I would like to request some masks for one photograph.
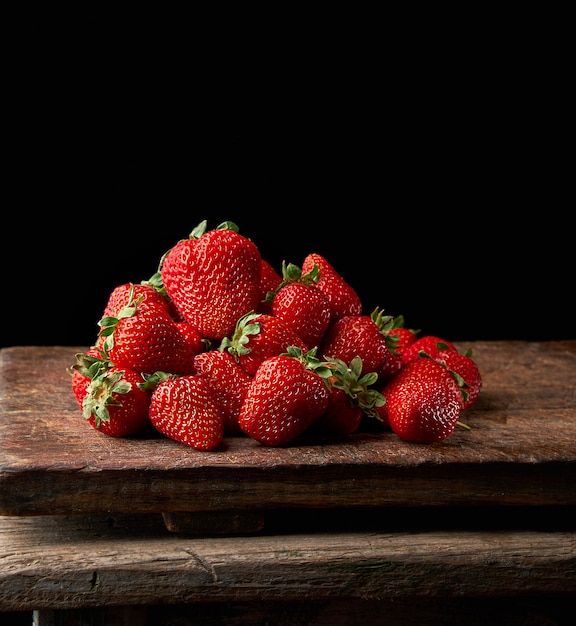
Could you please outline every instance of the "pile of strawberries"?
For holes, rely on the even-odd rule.
[[[234,222],[226,222],[211,230],[204,221],[162,256],[157,274],[145,282],[120,284],[109,295],[94,344],[70,367],[73,392],[87,421],[94,429],[113,437],[159,433],[198,450],[215,450],[226,436],[248,436],[267,446],[280,446],[311,437],[346,436],[364,427],[393,431],[403,440],[420,443],[439,443],[449,436],[459,422],[461,412],[476,403],[482,384],[480,372],[470,353],[460,353],[450,341],[406,328],[402,316],[385,315],[379,308],[365,315],[358,294],[322,255],[310,252],[301,265],[283,262],[279,273],[262,255],[253,241],[242,235]]]

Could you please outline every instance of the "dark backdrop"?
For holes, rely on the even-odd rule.
[[[413,151],[394,158],[380,135],[311,134],[289,135],[276,130],[265,136],[247,131],[205,139],[180,160],[163,158],[152,147],[140,146],[144,154],[113,145],[98,158],[86,154],[79,138],[76,153],[59,156],[46,152],[22,164],[27,172],[17,198],[8,199],[10,219],[4,220],[4,287],[1,344],[85,345],[92,342],[109,292],[120,282],[144,280],[153,274],[163,253],[205,218],[213,228],[226,218],[238,223],[241,233],[253,239],[265,257],[279,270],[282,260],[300,264],[308,252],[322,253],[359,292],[367,313],[379,305],[392,315],[404,314],[408,326],[456,340],[499,339],[547,340],[576,337],[572,320],[573,265],[568,218],[563,218],[555,193],[533,178],[535,171],[507,171],[502,157],[489,152],[473,155],[464,138],[449,153],[437,154],[435,147],[446,140],[436,136],[422,149],[415,139]]]
[[[319,91],[311,79],[295,92],[278,81],[274,93],[251,92],[247,75],[217,77],[226,88],[216,98],[211,92],[170,80],[148,64],[135,76],[133,67],[120,66],[113,76],[84,67],[80,73],[37,54],[12,96],[14,107],[9,121],[15,137],[9,145],[2,225],[3,294],[0,345],[88,345],[94,340],[98,321],[110,291],[120,282],[145,280],[155,271],[162,254],[204,218],[212,228],[225,219],[233,220],[278,270],[283,259],[298,264],[312,250],[324,254],[360,294],[367,314],[377,305],[392,315],[403,314],[408,326],[453,340],[508,339],[546,340],[576,338],[572,310],[574,261],[571,219],[574,201],[562,145],[565,129],[561,113],[563,96],[549,80],[545,98],[535,86],[547,81],[544,75],[533,77],[534,65],[484,74],[447,67],[443,81],[437,67],[422,67],[405,82],[387,74],[386,92],[351,73]]]

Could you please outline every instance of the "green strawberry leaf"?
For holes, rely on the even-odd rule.
[[[261,324],[257,322],[255,324],[253,320],[259,317],[261,313],[257,313],[251,311],[240,318],[237,322],[232,338],[224,337],[221,342],[218,349],[221,351],[227,351],[235,357],[242,355],[248,354],[251,350],[245,346],[249,341],[251,336],[260,334],[261,328]]]

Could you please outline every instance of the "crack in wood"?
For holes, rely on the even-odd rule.
[[[194,551],[187,549],[182,550],[190,556],[199,567],[209,575],[213,583],[217,584],[220,582],[217,575],[216,571],[212,565],[203,559],[196,553]]]
[[[92,574],[92,577],[90,583],[90,587],[91,591],[97,591],[99,587],[100,583],[100,577],[98,571],[95,570]]]

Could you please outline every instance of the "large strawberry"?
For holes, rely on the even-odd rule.
[[[318,267],[305,275],[297,265],[283,263],[282,282],[273,296],[272,303],[272,314],[284,322],[289,327],[309,346],[317,347],[326,333],[330,323],[331,315],[330,301],[323,291],[319,289],[316,283],[318,279]]]
[[[216,448],[222,443],[224,434],[224,418],[214,390],[209,381],[205,376],[201,374],[170,378],[160,381],[152,393],[149,409],[149,418],[155,428],[159,432],[172,439],[198,450],[212,450]]]
[[[167,312],[160,308],[141,308],[137,305],[123,308],[117,317],[106,317],[100,320],[102,347],[114,365],[149,374],[159,371],[182,375],[194,373],[193,358],[197,354],[205,348],[201,334],[191,325],[174,321]]]
[[[199,330],[202,335],[210,339],[220,340],[232,333],[239,317],[258,308],[261,296],[261,256],[258,248],[251,240],[239,234],[237,225],[227,221],[213,230],[206,230],[206,220],[193,230],[188,239],[180,241],[165,254],[161,262],[161,277],[166,291],[183,318]]]
[[[276,316],[256,313],[249,313],[238,320],[232,338],[224,338],[220,345],[220,350],[227,350],[250,376],[254,376],[260,364],[267,358],[285,353],[290,346],[296,346],[303,352],[307,352],[309,347],[292,328]]]
[[[230,353],[215,349],[203,352],[195,356],[194,363],[197,373],[204,375],[210,382],[224,415],[224,432],[231,435],[244,434],[238,424],[238,417],[244,399],[251,384],[252,379]]]
[[[93,428],[109,436],[120,437],[142,433],[149,429],[150,423],[148,416],[148,410],[150,402],[150,393],[146,390],[144,377],[134,370],[111,367],[96,374],[84,388],[84,396],[81,403],[83,414]]]
[[[325,257],[317,253],[310,253],[305,258],[302,264],[302,274],[311,273],[316,265],[319,270],[319,277],[317,283],[318,288],[324,292],[330,302],[331,314],[330,325],[342,317],[350,315],[360,315],[362,312],[362,303],[357,292],[342,276]]]
[[[386,411],[390,427],[402,440],[418,443],[439,443],[452,434],[462,410],[462,399],[460,386],[453,376],[443,365],[429,358],[416,358],[401,369],[384,388],[382,392],[386,400]]]
[[[258,368],[240,411],[239,424],[245,433],[262,444],[269,446],[280,446],[288,444],[301,434],[326,410],[330,393],[329,387],[324,378],[330,375],[330,369],[319,362],[314,355],[315,349],[303,354],[297,349],[289,349],[287,354],[268,358]]]

